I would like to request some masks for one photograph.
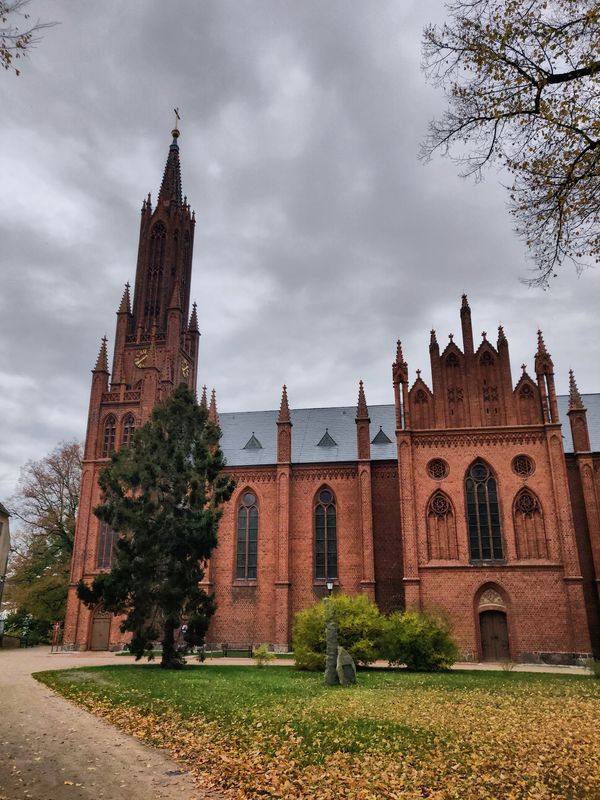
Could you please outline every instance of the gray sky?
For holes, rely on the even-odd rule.
[[[493,172],[480,186],[460,179],[451,163],[438,159],[425,167],[416,156],[429,119],[444,107],[441,92],[427,85],[420,70],[420,32],[426,22],[444,20],[442,1],[330,0],[174,1],[108,0],[102,3],[32,0],[32,17],[59,21],[22,65],[22,77],[1,73],[2,124],[0,128],[0,255],[3,279],[0,300],[0,500],[11,493],[23,462],[41,457],[62,440],[84,438],[91,371],[104,332],[112,345],[116,311],[125,281],[134,279],[141,202],[149,190],[156,197],[169,145],[173,106],[180,106],[183,186],[197,217],[192,295],[197,299],[201,332],[200,382],[216,387],[219,411],[276,408],[285,381],[292,407],[355,404],[359,377],[364,379],[368,403],[393,402],[390,370],[399,336],[412,373],[418,366],[429,383],[428,331],[435,326],[442,346],[450,331],[459,332],[460,293],[468,292],[476,333],[486,329],[494,342],[500,320],[509,339],[515,383],[524,360],[532,373],[537,327],[541,326],[555,363],[559,391],[566,391],[569,367],[575,370],[581,392],[599,392],[600,319],[597,312],[600,270],[589,270],[579,279],[568,266],[547,292],[520,284],[530,268],[524,247],[512,232],[505,194]]]

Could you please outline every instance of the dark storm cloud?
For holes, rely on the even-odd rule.
[[[469,292],[476,332],[486,328],[492,341],[501,320],[509,337],[515,381],[523,359],[532,370],[537,324],[544,328],[563,392],[568,368],[573,365],[583,391],[598,390],[599,323],[594,309],[600,277],[593,271],[578,280],[567,268],[550,292],[528,290],[517,280],[528,273],[524,249],[512,234],[503,191],[493,173],[479,187],[460,180],[451,164],[438,160],[425,167],[415,157],[429,118],[441,109],[441,96],[425,84],[420,68],[420,32],[426,21],[443,19],[442,2],[230,2],[109,2],[101,4],[32,1],[33,16],[58,20],[24,66],[22,78],[0,75],[3,104],[0,236],[4,288],[0,300],[0,413],[11,434],[0,443],[0,497],[10,493],[21,462],[42,456],[60,440],[84,436],[90,373],[102,334],[114,335],[114,314],[125,282],[134,278],[140,204],[148,189],[156,196],[167,151],[174,104],[182,109],[181,151],[184,189],[197,213],[193,291],[198,301],[201,330],[200,382],[216,386],[221,410],[277,407],[282,383],[287,382],[292,406],[353,404],[361,376],[371,403],[391,402],[390,367],[399,335],[412,371],[421,366],[427,379],[429,328],[435,326],[440,342],[459,327],[460,293]]]

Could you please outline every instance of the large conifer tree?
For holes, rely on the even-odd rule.
[[[139,658],[151,647],[152,642],[162,638],[162,666],[168,668],[181,667],[182,661],[175,645],[175,632],[184,621],[187,625],[186,642],[190,645],[201,644],[214,610],[213,600],[200,586],[205,564],[217,542],[217,530],[223,504],[232,494],[235,482],[223,472],[224,459],[219,446],[220,429],[208,420],[207,411],[196,403],[193,393],[183,383],[165,400],[154,408],[150,421],[136,432],[131,447],[119,450],[99,479],[104,501],[94,511],[99,518],[109,524],[117,534],[112,571],[98,575],[90,587],[80,582],[77,595],[90,607],[101,601],[107,611],[126,614],[121,630],[133,632],[130,650]]]

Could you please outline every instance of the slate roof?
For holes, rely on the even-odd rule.
[[[582,394],[583,405],[587,410],[587,421],[592,451],[596,452],[600,451],[600,393]],[[563,443],[566,452],[573,452],[573,446],[569,420],[567,415],[569,400],[568,395],[559,395],[557,399],[559,411],[559,417],[562,424]]]
[[[291,409],[290,414],[293,425],[292,434],[292,463],[323,463],[356,461],[356,408],[352,406],[308,409]],[[230,466],[274,465],[277,460],[277,410],[218,413],[222,432],[221,447]],[[371,444],[371,460],[396,460],[395,429],[395,410],[393,404],[369,406],[371,441],[375,438],[381,428],[391,441],[386,444]],[[600,394],[584,394],[582,398],[586,408],[592,451],[600,451]],[[567,416],[568,396],[562,394],[558,399],[559,412],[566,453],[573,450],[569,421]],[[317,446],[325,434],[326,428],[337,446]],[[263,448],[244,448],[253,434]]]

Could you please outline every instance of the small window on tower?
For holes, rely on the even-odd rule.
[[[111,415],[105,421],[102,446],[102,457],[107,458],[115,451],[116,430],[116,419]]]
[[[132,444],[133,435],[135,431],[135,420],[132,414],[128,414],[123,420],[123,424],[122,447],[128,447]]]

